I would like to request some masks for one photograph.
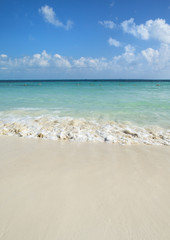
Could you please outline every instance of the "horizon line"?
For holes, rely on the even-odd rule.
[[[132,79],[128,78],[128,79],[119,78],[115,78],[113,79],[109,78],[103,79],[105,78],[97,79],[98,78],[92,79],[88,78],[78,79],[70,78],[72,79],[62,79],[58,78],[60,79],[0,79],[0,82],[15,81],[15,82],[28,81],[41,81],[45,82],[50,81],[52,82],[57,81],[55,82],[60,81],[68,81],[72,82],[77,81],[146,81],[144,82],[149,81],[160,81],[169,82],[170,80],[170,79],[145,79],[147,78],[143,79],[137,78]]]

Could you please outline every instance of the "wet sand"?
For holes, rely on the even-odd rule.
[[[29,139],[0,136],[0,240],[50,240],[54,239],[65,240],[109,240],[113,239],[118,240],[140,240],[160,240],[169,239],[170,233],[170,147],[166,146],[154,146],[138,145],[124,146],[111,144],[97,143],[77,143],[49,141],[38,139]]]

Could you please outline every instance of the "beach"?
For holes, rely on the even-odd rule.
[[[170,13],[170,1],[118,1],[114,0],[102,1],[39,0],[35,1],[4,0],[0,2],[1,9],[0,20],[1,31],[0,44],[0,240],[170,240]]]
[[[160,240],[169,239],[170,231],[170,150],[169,146],[125,145],[101,143],[84,143],[64,141],[56,141],[40,139],[33,139],[4,136],[0,136],[0,143],[0,239],[5,240],[34,240],[42,239],[46,240],[57,239],[68,240],[72,239],[77,240],[93,239],[100,240],[121,239],[119,240],[130,239]]]

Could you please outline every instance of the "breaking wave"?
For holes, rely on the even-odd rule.
[[[1,119],[0,122],[0,135],[17,136],[21,137],[38,138],[51,139],[60,141],[65,140],[83,142],[103,142],[125,144],[140,144],[163,145],[170,145],[170,129],[165,129],[157,126],[149,127],[143,127],[135,126],[131,124],[119,123],[112,121],[91,121],[83,119],[76,119],[69,117],[54,117],[46,116],[36,117],[24,117]]]

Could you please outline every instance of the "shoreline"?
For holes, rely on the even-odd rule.
[[[62,117],[44,116],[39,117],[28,117],[11,120],[0,120],[0,136],[6,135],[7,136],[14,136],[30,138],[38,138],[49,139],[57,141],[84,142],[105,142],[117,144],[128,145],[140,144],[151,145],[166,145],[170,146],[170,129],[166,129],[158,126],[150,126],[146,127],[139,126],[129,123],[120,123],[113,121],[102,121],[88,120],[81,118]]]
[[[48,240],[52,239],[79,240],[93,239],[98,240],[109,239],[138,239],[153,240],[167,239],[170,234],[170,193],[169,189],[170,179],[170,147],[166,146],[156,146],[136,145],[124,146],[117,144],[62,142],[47,140],[22,138],[4,136],[0,138],[0,208],[0,236],[2,240],[10,240],[15,239],[20,240],[41,239]]]

